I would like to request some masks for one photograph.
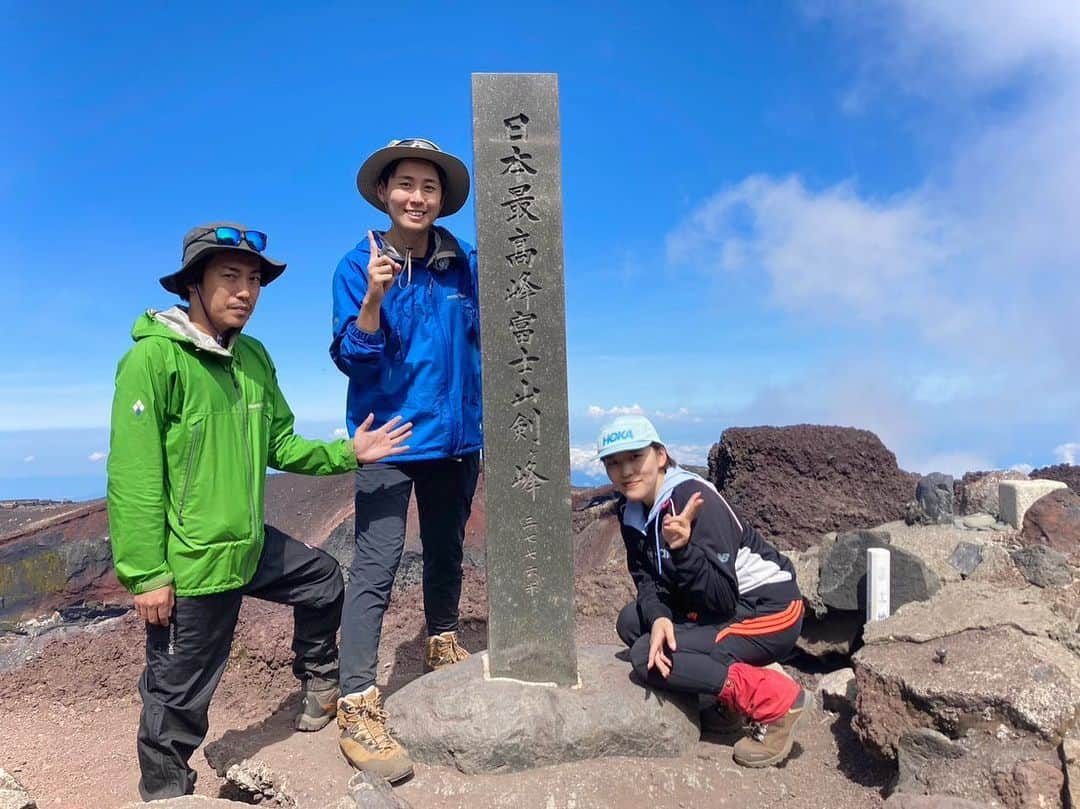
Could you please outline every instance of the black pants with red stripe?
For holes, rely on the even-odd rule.
[[[628,647],[635,676],[652,688],[703,694],[718,694],[726,681],[730,664],[740,662],[760,667],[784,659],[793,649],[801,631],[803,607],[800,599],[793,602],[782,612],[721,624],[700,624],[683,615],[676,615],[673,619],[677,651],[666,650],[672,662],[671,673],[666,679],[655,669],[647,669],[650,643],[650,628],[641,614],[636,601],[623,608],[618,616],[616,628],[619,636]]]

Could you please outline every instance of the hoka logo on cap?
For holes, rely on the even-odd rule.
[[[633,440],[633,430],[622,430],[608,433],[604,438],[602,442],[602,446],[607,446],[615,442],[623,440]]]
[[[621,415],[603,426],[597,439],[597,459],[620,452],[642,449],[653,443],[662,443],[652,423],[642,415]]]

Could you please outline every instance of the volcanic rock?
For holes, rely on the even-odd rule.
[[[1022,540],[1025,545],[1042,545],[1047,546],[1065,555],[1073,565],[1080,565],[1080,495],[1069,489],[1062,489],[1040,498],[1025,513],[1022,535]]]
[[[1011,553],[1014,562],[1029,582],[1039,587],[1066,587],[1074,581],[1066,556],[1044,545],[1033,545],[1016,550]]]
[[[1016,470],[973,471],[965,474],[955,485],[955,491],[957,507],[956,511],[960,515],[967,515],[985,513],[998,517],[1000,513],[998,493],[998,483],[1007,480],[1025,480],[1028,476]]]
[[[821,599],[830,609],[854,611],[864,611],[866,606],[866,561],[868,548],[885,548],[890,550],[890,607],[894,610],[911,601],[924,601],[940,589],[940,578],[919,558],[908,551],[890,546],[889,534],[882,531],[852,531],[839,536],[821,559],[818,593]]]
[[[1033,479],[1039,479],[1054,480],[1066,483],[1069,489],[1080,495],[1080,465],[1072,464],[1059,464],[1033,470],[1030,476]]]
[[[912,498],[917,478],[899,469],[895,456],[870,431],[841,427],[801,425],[788,427],[729,428],[709,453],[709,476],[734,509],[780,549],[804,549],[818,542],[822,534],[871,526],[904,518],[904,504]]]
[[[607,646],[580,646],[577,652],[582,688],[552,688],[484,677],[484,653],[476,653],[463,662],[411,682],[388,698],[386,705],[395,736],[418,762],[453,767],[466,774],[513,772],[545,765],[611,755],[648,756],[678,756],[690,750],[700,737],[696,696],[650,690],[630,681],[630,664],[616,656],[619,648]]]
[[[942,523],[951,523],[954,511],[954,482],[952,476],[939,473],[931,473],[920,478],[916,487],[916,513],[908,517],[908,522],[918,522],[927,524]]]

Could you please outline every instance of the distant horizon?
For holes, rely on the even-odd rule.
[[[140,313],[176,304],[157,279],[178,269],[181,237],[194,224],[226,218],[269,233],[268,253],[289,268],[262,293],[246,332],[265,342],[298,423],[343,426],[347,381],[330,359],[332,273],[345,252],[388,221],[356,192],[355,175],[365,157],[394,138],[426,136],[473,168],[471,74],[480,71],[557,73],[561,140],[567,379],[571,469],[591,472],[592,443],[605,420],[626,412],[647,414],[680,461],[700,464],[726,427],[814,423],[870,429],[914,473],[1043,467],[1080,458],[1080,344],[1075,337],[1080,278],[1080,25],[1075,2],[986,1],[975,15],[964,4],[903,1],[677,4],[665,9],[630,0],[617,13],[589,1],[520,19],[484,2],[470,9],[425,5],[422,30],[470,47],[443,48],[404,78],[400,58],[375,59],[355,39],[375,18],[361,6],[261,4],[238,24],[207,25],[222,9],[204,0],[182,5],[144,4],[108,14],[89,4],[16,4],[0,23],[0,103],[7,112],[0,147],[0,314],[8,350],[0,377],[0,493],[41,489],[80,495],[101,490],[115,370]],[[407,8],[379,12],[378,34],[385,42],[415,43],[419,28]],[[463,241],[475,244],[475,198],[439,222]],[[390,103],[407,91],[416,103]],[[231,88],[224,104],[212,90]],[[371,117],[389,103],[394,114]]]

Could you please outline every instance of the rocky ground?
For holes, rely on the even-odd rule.
[[[770,805],[851,809],[879,806],[892,769],[868,756],[853,735],[846,717],[819,711],[806,730],[791,760],[782,768],[763,771],[744,770],[730,761],[732,739],[704,738],[690,755],[679,759],[608,759],[575,763],[510,775],[466,776],[447,768],[418,765],[415,777],[394,791],[417,807],[543,807],[732,806]],[[42,809],[110,809],[138,799],[134,736],[140,708],[135,684],[142,665],[142,629],[131,615],[113,620],[111,627],[57,637],[32,660],[0,678],[0,766],[16,776]],[[314,735],[293,733],[289,720],[295,706],[295,689],[289,668],[289,616],[284,609],[250,600],[245,606],[229,666],[212,707],[208,746],[224,739],[286,776],[288,792],[312,807],[319,796],[342,795],[351,772],[337,750],[334,726]],[[420,674],[422,629],[418,586],[397,591],[386,620],[381,648],[381,683],[388,694]],[[628,578],[616,562],[578,582],[578,643],[616,643],[612,628],[615,611],[631,593]],[[486,646],[483,573],[470,569],[463,594],[465,642],[474,650]],[[199,775],[197,794],[215,797],[234,794],[210,767],[201,749],[192,760]]]

